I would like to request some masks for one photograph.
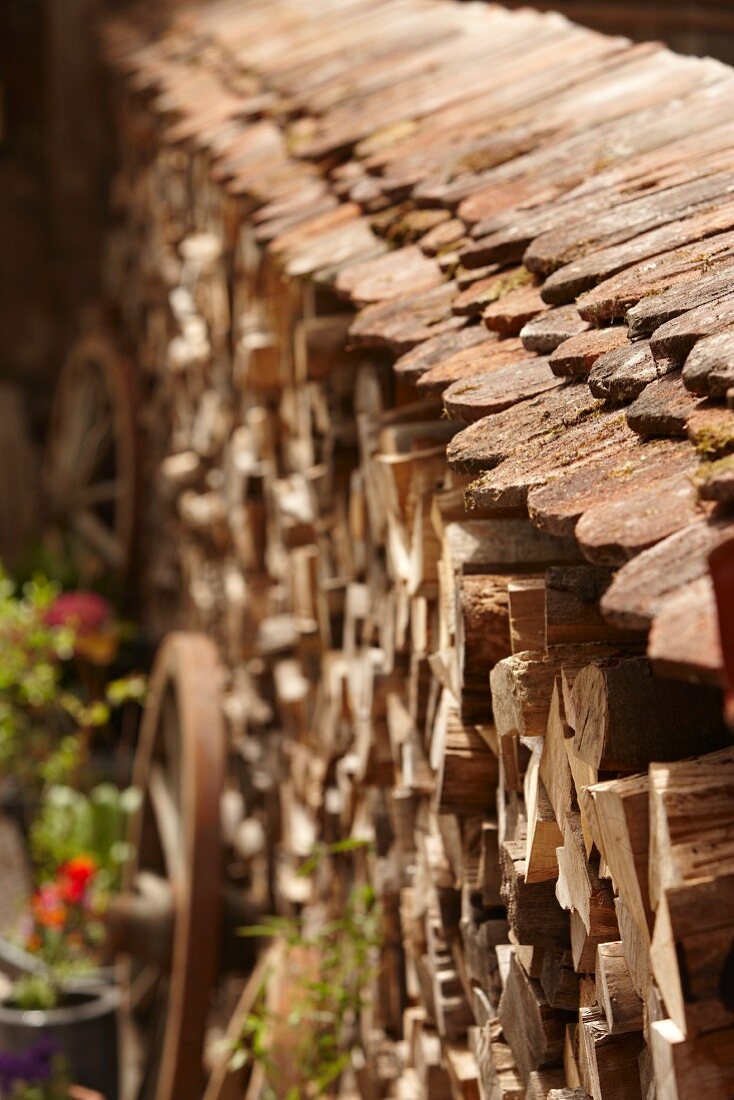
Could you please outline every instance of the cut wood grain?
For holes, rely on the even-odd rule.
[[[597,954],[596,978],[600,997],[600,1002],[610,1034],[614,1035],[630,1032],[641,1032],[643,1025],[643,1003],[634,988],[625,957],[622,941],[598,945]]]
[[[696,1100],[702,1093],[714,1100],[727,1100],[734,1092],[734,1029],[728,1028],[687,1040],[672,1020],[668,1019],[651,1023],[650,1040],[659,1100]]]
[[[575,676],[572,691],[573,706],[576,719],[574,749],[581,758],[598,769],[608,771],[642,769],[654,760],[673,759],[722,747],[726,736],[718,693],[704,688],[694,691],[686,685],[664,682],[653,675],[645,658],[631,658],[602,666],[589,665]]]
[[[582,831],[580,815],[571,811],[566,813],[563,825],[563,846],[558,849],[559,876],[556,891],[560,903],[565,909],[574,910],[580,917],[590,937],[612,937],[619,934],[612,891],[609,882],[599,877],[598,857],[587,858]]]
[[[483,574],[462,575],[456,579],[456,643],[458,652],[459,680],[461,687],[461,712],[464,720],[488,718],[489,704],[487,687],[489,671],[497,662],[510,655],[511,649],[508,586],[510,578],[501,575]]]
[[[569,943],[569,915],[559,907],[555,895],[555,885],[553,881],[531,884],[526,881],[525,841],[505,841],[502,847],[502,870],[503,874],[502,893],[506,905],[509,924],[519,943],[530,944],[540,947],[567,947]]]
[[[498,779],[498,760],[484,739],[472,726],[464,725],[456,714],[451,714],[441,738],[442,742],[437,788],[437,806],[439,813],[452,813],[463,817],[486,813],[492,808]]]
[[[731,962],[734,951],[734,873],[719,873],[663,890],[658,907],[650,955],[652,969],[670,1017],[686,1037],[734,1026],[734,1002],[731,991]]]
[[[564,1031],[567,1018],[565,1014],[550,1008],[544,996],[539,982],[528,977],[513,954],[510,964],[509,976],[501,999],[498,1018],[505,1036],[513,1052],[519,1072],[526,1082],[532,1070],[562,1064]]]
[[[642,1100],[638,1061],[638,1057],[643,1046],[642,1033],[611,1035],[600,1008],[581,1008],[579,1012],[579,1024],[585,1052],[585,1068],[584,1084],[594,1100]]]
[[[549,645],[578,644],[589,642],[613,642],[625,639],[634,643],[634,635],[610,624],[601,613],[600,602],[612,579],[613,573],[605,567],[589,565],[550,566],[545,573],[545,636]],[[530,501],[534,503],[534,498],[531,493]]]
[[[575,807],[576,795],[565,745],[565,741],[573,736],[573,732],[565,722],[559,676],[554,684],[546,731],[543,741],[539,764],[539,779],[544,785],[547,796],[557,822],[564,822],[566,813]]]
[[[619,651],[612,645],[562,645],[549,647],[545,652],[519,653],[498,662],[490,673],[494,717],[498,734],[525,737],[537,737],[545,734],[554,685],[562,669],[570,679],[592,660],[604,660],[617,657]]]
[[[512,654],[528,651],[544,650],[546,646],[546,586],[543,577],[512,578],[508,585],[509,617],[511,646]]]
[[[589,786],[588,793],[594,804],[592,827],[595,843],[604,861],[610,870],[617,888],[624,900],[625,907],[636,924],[646,950],[649,946],[652,923],[648,878],[649,860],[649,785],[647,774],[606,781]]]
[[[528,883],[540,882],[556,878],[558,874],[558,864],[556,850],[563,842],[563,837],[552,805],[549,800],[544,784],[539,774],[539,767],[541,750],[539,746],[533,753],[525,775],[524,788],[527,823],[526,858],[526,879]]]

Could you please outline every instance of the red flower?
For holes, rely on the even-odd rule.
[[[86,889],[98,870],[98,863],[91,854],[81,854],[68,861],[59,868],[58,875],[59,886],[64,900],[73,904],[78,904],[83,899]]]

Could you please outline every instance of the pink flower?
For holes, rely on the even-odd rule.
[[[95,634],[110,623],[112,615],[112,608],[107,600],[93,592],[79,590],[60,594],[47,609],[44,618],[48,626],[70,626],[80,635]]]
[[[64,926],[67,916],[67,909],[58,886],[52,883],[43,886],[34,893],[31,903],[34,919],[39,926],[49,928],[59,928]]]
[[[80,590],[60,594],[47,609],[44,618],[47,625],[53,627],[67,626],[75,632],[75,653],[93,664],[104,665],[111,663],[115,658],[118,645],[118,637],[109,602],[95,593]]]

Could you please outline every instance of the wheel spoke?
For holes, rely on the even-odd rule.
[[[127,488],[119,478],[90,484],[80,488],[75,500],[84,507],[108,503],[121,499],[126,494]]]
[[[89,480],[96,464],[108,453],[114,445],[113,422],[112,417],[108,411],[102,420],[90,425],[80,441],[78,451],[75,470],[76,484],[82,486]]]
[[[75,534],[106,563],[111,567],[116,569],[121,567],[124,563],[124,550],[120,541],[90,509],[84,508],[74,514],[71,518],[71,527]]]
[[[164,857],[169,874],[173,881],[180,881],[183,871],[183,855],[181,845],[181,823],[173,796],[160,764],[152,764],[148,786],[149,794]]]
[[[161,978],[161,971],[152,964],[148,964],[137,973],[131,981],[128,989],[127,1006],[128,1011],[132,1014],[144,1009],[151,1001],[155,994],[157,986]]]

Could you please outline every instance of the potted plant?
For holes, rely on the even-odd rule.
[[[42,884],[41,890],[51,888],[68,874],[69,868],[94,866],[94,893],[97,911],[102,915],[110,895],[120,888],[123,867],[132,853],[127,837],[129,820],[139,806],[140,794],[134,787],[120,791],[111,784],[100,784],[88,794],[63,786],[52,786],[43,793],[40,810],[30,830],[29,844],[37,881]],[[0,936],[0,970],[13,979],[28,975],[42,975],[46,968],[45,940],[37,934],[30,936],[28,930],[30,917],[27,913],[16,936]],[[81,988],[113,980],[113,968],[102,964],[99,958],[102,941],[88,944],[89,956],[84,967],[69,974],[64,982],[65,988]]]
[[[117,993],[112,985],[86,985],[79,981],[94,965],[95,956],[104,938],[103,916],[107,898],[102,872],[94,856],[88,853],[76,856],[59,866],[53,877],[42,882],[33,894],[24,921],[24,951],[40,965],[32,970],[22,970],[8,994],[0,1000],[0,1051],[27,1060],[42,1041],[52,1041],[54,1048],[65,1057],[72,1078],[78,1083],[101,1092],[109,1100],[115,1100],[117,1093],[117,1036],[116,1023]]]

